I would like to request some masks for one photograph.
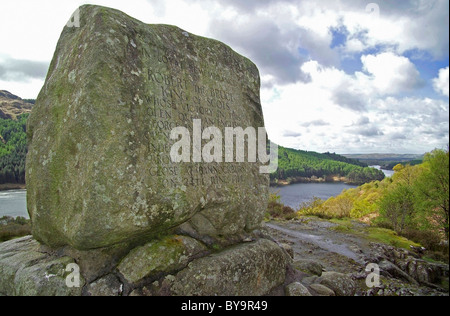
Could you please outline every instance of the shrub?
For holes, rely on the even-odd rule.
[[[438,251],[442,250],[440,244],[441,246],[441,240],[440,235],[432,231],[409,230],[408,230],[401,234],[401,235],[415,242],[420,244],[428,250],[433,251]]]
[[[374,221],[375,226],[381,228],[385,229],[394,230],[392,224],[379,217]]]
[[[297,214],[296,214],[295,210],[290,207],[284,205],[280,203],[275,202],[271,201],[273,202],[269,202],[268,211],[268,215],[273,218],[278,219],[283,219],[290,220],[295,218]]]
[[[295,210],[290,207],[286,206],[279,201],[281,201],[281,197],[276,193],[275,193],[270,194],[270,195],[266,218],[268,220],[273,219],[271,218],[280,219],[291,220],[297,217],[297,214]]]
[[[449,263],[449,248],[448,244],[442,242],[441,236],[437,233],[432,231],[416,230],[409,230],[402,233],[402,236],[423,246],[426,250],[425,256],[430,259],[435,261],[439,261]]]
[[[0,242],[4,242],[16,238],[26,236],[31,234],[31,221],[26,219],[22,217],[19,217],[15,219],[10,217],[4,217],[0,219]]]

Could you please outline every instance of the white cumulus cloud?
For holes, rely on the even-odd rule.
[[[445,96],[449,97],[449,67],[442,69],[439,72],[439,76],[433,80],[434,89],[439,93],[440,93]]]
[[[390,52],[387,52],[376,55],[372,55],[362,56],[363,69],[370,74],[370,80],[374,88],[376,88],[380,94],[395,94],[406,91],[410,91],[420,87],[424,84],[423,80],[420,78],[420,74],[413,63],[407,58],[403,56],[399,56]]]

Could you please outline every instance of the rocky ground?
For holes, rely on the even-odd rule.
[[[373,241],[373,228],[359,222],[345,221],[330,222],[313,218],[302,218],[301,220],[268,222],[262,230],[255,231],[253,235],[243,236],[242,243],[221,249],[205,244],[188,236],[176,235],[153,241],[130,251],[127,246],[85,251],[78,251],[68,247],[53,249],[40,244],[30,236],[0,243],[0,295],[23,296],[55,295],[68,296],[157,296],[164,295],[211,296],[220,294],[258,296],[264,295],[277,296],[448,296],[449,265],[426,260],[416,247],[408,250]],[[67,281],[71,274],[67,267],[75,263],[81,272],[78,288],[68,288]],[[397,235],[396,242],[403,242]]]
[[[339,295],[384,296],[448,296],[448,285],[449,269],[448,264],[433,263],[422,259],[420,255],[412,248],[408,250],[376,242],[365,236],[366,225],[358,222],[352,222],[353,228],[351,232],[340,232],[338,224],[314,218],[304,218],[300,220],[284,222],[272,222],[266,223],[265,232],[284,246],[293,257],[295,270],[291,272],[290,283],[305,288],[310,295]],[[376,270],[365,271],[369,264],[375,264],[380,270],[380,284],[370,289],[366,284],[366,280],[370,273]]]

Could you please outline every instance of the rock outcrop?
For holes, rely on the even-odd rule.
[[[299,284],[306,288],[311,295],[318,296],[448,296],[448,283],[449,271],[448,264],[426,261],[426,253],[423,248],[412,247],[408,250],[380,243],[375,243],[361,231],[357,233],[345,233],[337,232],[331,222],[319,219],[303,218],[299,220],[271,223],[267,226],[266,233],[273,236],[278,242],[289,244],[294,251],[294,260],[288,271],[286,279],[282,289],[279,288],[270,294],[279,295],[294,295],[296,289],[303,289]],[[328,242],[323,244],[313,243],[311,236],[321,237]],[[347,251],[342,251],[341,244],[345,247]],[[275,231],[274,227],[280,228]]]
[[[435,263],[423,260],[417,253],[403,249],[373,242],[370,246],[374,252],[364,260],[367,262],[379,264],[381,277],[385,280],[384,284],[400,282],[389,282],[389,280],[397,280],[409,285],[409,288],[402,288],[402,285],[383,286],[379,288],[372,289],[363,294],[372,295],[382,295],[386,296],[391,295],[411,295],[418,294],[443,295],[443,293],[448,293],[448,288],[449,268],[448,264],[439,263]],[[442,287],[446,284],[447,288]]]

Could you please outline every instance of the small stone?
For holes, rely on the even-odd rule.
[[[352,278],[344,274],[339,273],[335,272],[325,272],[317,281],[318,284],[321,284],[329,288],[335,292],[336,296],[354,296],[356,293],[356,285]]]
[[[314,284],[310,285],[310,287],[313,291],[317,293],[318,296],[336,296],[335,292],[327,287],[321,284]]]
[[[362,249],[357,246],[353,245],[349,246],[349,249],[352,251],[357,254],[363,254],[363,253]]]
[[[132,291],[128,296],[133,297],[140,297],[144,296],[142,292],[142,290],[138,289],[136,289]]]
[[[307,277],[301,280],[304,285],[308,286],[315,283],[318,278],[317,276],[309,276],[311,277]]]
[[[303,259],[305,260],[296,260],[293,265],[297,270],[310,274],[321,276],[324,269],[324,267],[318,262],[311,260],[307,260]]]
[[[287,286],[285,290],[286,292],[286,296],[312,296],[312,295],[305,286],[298,282],[296,282]]]
[[[87,288],[87,293],[89,296],[102,297],[114,297],[122,295],[123,289],[123,285],[117,277],[110,274],[90,284]]]

